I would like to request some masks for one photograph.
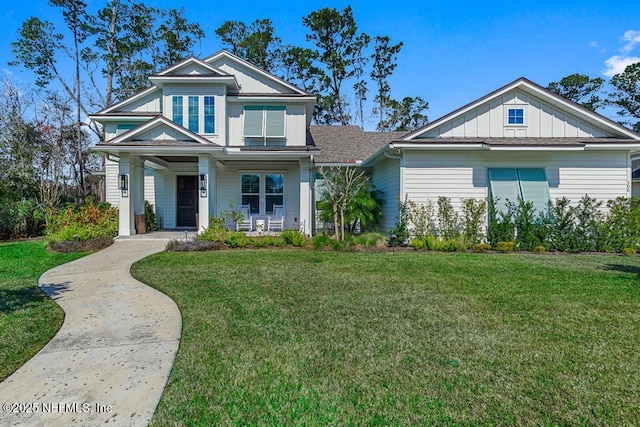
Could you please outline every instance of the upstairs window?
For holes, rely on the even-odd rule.
[[[199,100],[197,96],[188,96],[188,127],[190,131],[197,133],[199,130],[199,110],[198,103],[199,105]]]
[[[524,124],[524,109],[522,108],[510,108],[508,109],[507,120],[507,124],[512,125],[520,125]]]
[[[196,96],[198,95],[182,96],[172,96],[172,120],[178,125],[187,127],[191,132],[202,134],[215,134],[215,96]]]
[[[215,100],[214,96],[204,96],[204,134],[211,134],[215,133]]]
[[[172,120],[177,124],[181,126],[183,125],[183,96],[173,96],[172,101]]]
[[[285,124],[286,108],[283,106],[244,106],[244,117],[243,134],[247,145],[283,145],[285,138]]]
[[[536,216],[542,213],[547,209],[547,205],[550,200],[549,188],[545,170],[541,168],[493,168],[489,169],[490,187],[491,195],[498,211],[506,211],[506,204],[507,200],[517,204],[519,199],[532,203],[535,210]]]

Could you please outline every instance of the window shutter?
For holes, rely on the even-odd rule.
[[[533,206],[536,210],[536,216],[542,213],[546,210],[550,197],[547,179],[544,169],[537,168],[535,169],[518,169],[518,174],[522,196],[525,201],[533,203]]]
[[[495,206],[497,211],[506,211],[506,204],[507,200],[516,203],[520,194],[520,190],[516,170],[509,168],[493,168],[489,170],[490,185],[491,195],[494,200]]]
[[[273,107],[275,108],[266,108],[266,137],[285,137],[285,127],[284,123],[285,117],[285,109],[283,108]]]
[[[243,135],[246,137],[263,137],[263,109],[250,109],[245,107],[244,114],[244,130]]]

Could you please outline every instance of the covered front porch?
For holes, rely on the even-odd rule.
[[[169,149],[161,147],[132,147],[113,144],[105,150],[103,145],[100,151],[106,152],[107,201],[120,209],[119,236],[130,236],[142,232],[136,226],[136,218],[144,214],[145,199],[153,206],[159,227],[163,230],[186,230],[192,232],[202,232],[209,224],[212,216],[223,216],[243,205],[249,207],[251,222],[249,233],[258,233],[259,224],[265,224],[264,232],[268,231],[267,225],[276,205],[284,206],[284,228],[297,229],[310,236],[312,229],[312,217],[310,181],[312,175],[310,154],[301,151],[279,152],[248,152],[236,149],[198,150],[188,150],[194,147],[185,147]],[[226,224],[230,227],[236,226],[230,221]]]

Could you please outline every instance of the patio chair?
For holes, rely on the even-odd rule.
[[[242,219],[236,223],[236,231],[252,231],[253,219],[250,213],[250,205],[239,205],[239,210],[242,215]]]
[[[268,231],[282,231],[284,227],[285,210],[283,205],[273,205],[273,215],[268,217],[268,225],[267,227]]]

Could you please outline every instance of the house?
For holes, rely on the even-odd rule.
[[[370,169],[374,185],[385,193],[382,229],[392,229],[397,213],[397,200],[405,197],[421,203],[447,195],[458,208],[464,198],[493,196],[513,200],[520,196],[541,206],[548,200],[564,196],[576,201],[586,194],[602,200],[631,195],[631,152],[640,151],[640,136],[622,126],[521,78],[413,132],[368,133],[355,126],[311,126],[315,97],[223,50],[203,60],[191,57],[151,77],[151,87],[90,117],[105,125],[105,138],[94,150],[106,154],[106,200],[120,209],[119,235],[136,234],[135,216],[144,213],[144,199],[154,204],[160,227],[202,229],[213,215],[230,210],[229,201],[249,206],[253,221],[266,220],[277,205],[285,205],[285,228],[296,228],[310,235],[315,227],[314,201],[317,197],[318,166],[356,166]]]
[[[631,153],[640,151],[640,135],[609,119],[568,100],[524,78],[520,78],[469,104],[421,128],[387,144],[363,162],[361,166],[371,168],[375,186],[387,193],[387,201],[406,197],[419,203],[435,202],[440,195],[450,197],[454,206],[459,209],[464,198],[484,198],[491,196],[501,201],[523,199],[531,202],[540,213],[548,202],[565,196],[575,204],[585,195],[604,201],[632,195]],[[388,230],[393,227],[397,213],[397,203],[386,203],[382,228]]]
[[[221,51],[203,60],[191,57],[149,78],[151,87],[89,117],[105,126],[105,138],[94,149],[106,155],[106,201],[120,208],[119,234],[124,236],[135,234],[135,216],[144,213],[144,199],[154,204],[160,227],[168,229],[183,228],[201,229],[208,224],[211,216],[230,209],[229,201],[249,206],[253,220],[265,219],[273,213],[274,205],[285,205],[285,227],[299,229],[307,234],[311,233],[311,185],[313,156],[318,149],[308,144],[308,133],[315,101],[315,97],[225,51]]]

